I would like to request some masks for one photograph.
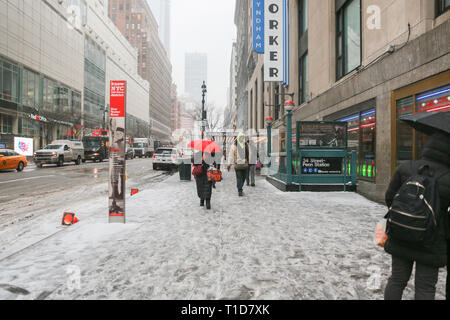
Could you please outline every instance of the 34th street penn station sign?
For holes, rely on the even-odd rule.
[[[289,0],[253,0],[253,48],[255,52],[264,54],[264,82],[282,82],[285,86],[289,85],[289,31]],[[264,25],[261,24],[264,20]]]

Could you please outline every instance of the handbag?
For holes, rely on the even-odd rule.
[[[222,172],[219,170],[215,168],[212,168],[207,171],[208,182],[221,182],[223,179]]]
[[[262,165],[260,161],[258,160],[256,164],[256,169],[261,169],[262,167]]]
[[[195,166],[192,172],[192,175],[195,177],[202,174],[203,173],[203,169],[202,165],[198,165],[196,166]]]

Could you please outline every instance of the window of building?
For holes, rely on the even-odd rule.
[[[5,60],[0,60],[0,76],[2,80],[0,82],[0,99],[2,99],[17,103],[19,98],[19,70],[18,66]]]
[[[436,16],[438,16],[444,13],[448,10],[450,9],[450,0],[435,0],[436,4]]]
[[[414,130],[409,126],[400,120],[401,116],[414,113],[431,112],[450,112],[450,83],[445,86],[439,87],[435,89],[423,92],[399,99],[396,100],[396,157],[395,162],[396,168],[406,161],[419,159],[423,150],[424,145],[427,141],[427,136],[419,131]]]
[[[23,118],[21,122],[22,123],[21,132],[22,135],[30,137],[35,137],[39,136],[39,126],[38,122],[30,119],[24,118]]]
[[[299,76],[300,74],[300,82],[299,80],[300,88],[300,103],[304,103],[308,101],[309,89],[309,79],[308,74],[309,70],[308,65],[308,53],[307,53],[301,57],[299,65],[300,69]]]
[[[348,147],[349,151],[357,151],[357,168],[356,168],[359,179],[374,182],[376,178],[376,163],[375,159],[376,151],[376,113],[375,109],[369,110],[357,113],[338,120],[339,121],[348,123]],[[349,171],[353,170],[353,168],[349,167]]]
[[[341,0],[336,0],[337,9],[336,16],[336,77],[338,81],[341,78],[361,65],[361,0],[349,0],[345,1]]]
[[[40,76],[33,72],[25,69],[23,70],[22,87],[22,101],[23,105],[34,108],[38,108],[39,102]]]
[[[0,133],[5,134],[12,134],[12,126],[13,120],[12,116],[9,116],[4,114],[0,114]]]

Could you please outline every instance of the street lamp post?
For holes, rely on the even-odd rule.
[[[201,89],[202,87],[202,140],[204,139],[205,123],[206,118],[205,115],[205,96],[207,92],[207,87],[205,82],[204,80]]]
[[[267,155],[270,159],[271,155],[271,131],[273,122],[273,118],[272,117],[268,117],[266,118],[267,128],[267,137],[268,141],[267,146]]]
[[[295,105],[293,101],[289,100],[285,102],[284,108],[287,112],[287,126],[286,139],[287,153],[287,157],[286,161],[287,161],[286,167],[287,171],[287,185],[291,185],[292,183],[292,111]]]

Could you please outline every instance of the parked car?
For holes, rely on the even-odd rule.
[[[128,147],[126,148],[125,159],[127,160],[131,160],[135,158],[135,154],[133,148]]]
[[[102,136],[85,136],[83,139],[84,153],[85,157],[83,161],[91,160],[95,162],[97,161],[101,162],[104,160],[109,158],[109,138]]]
[[[83,142],[74,140],[54,140],[51,144],[46,146],[44,149],[36,151],[34,154],[33,160],[40,169],[44,164],[55,164],[59,167],[64,165],[64,163],[71,162],[75,162],[76,165],[80,165],[83,160],[85,159]]]
[[[153,170],[159,170],[159,168],[167,169],[171,169],[178,168],[178,162],[179,152],[177,148],[167,147],[168,148],[164,147],[165,148],[158,148],[155,153],[153,157]]]
[[[0,149],[0,170],[16,170],[19,172],[23,171],[23,169],[28,165],[27,160],[25,156],[20,155],[16,152],[12,150],[6,149]]]
[[[143,158],[141,157],[149,158],[153,156],[155,150],[152,144],[152,143],[151,139],[145,138],[134,138],[133,147],[134,152],[136,157]]]

